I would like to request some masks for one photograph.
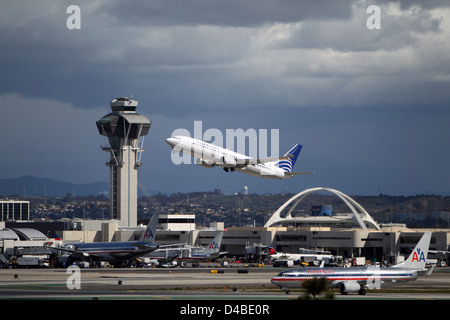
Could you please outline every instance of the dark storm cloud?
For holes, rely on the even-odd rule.
[[[123,1],[115,1],[106,5],[111,16],[115,16],[119,23],[138,25],[156,25],[160,26],[183,25],[193,26],[193,25],[237,26],[253,27],[263,24],[281,22],[294,22],[309,19],[325,20],[330,19],[348,19],[351,14],[351,5],[354,0],[337,0],[331,1],[325,0],[311,1],[303,0],[299,1],[289,0],[249,0],[245,1],[237,0],[226,1],[194,0],[178,1],[168,0],[147,1],[133,1],[132,5]]]
[[[2,121],[0,128],[0,134],[3,148],[10,150],[0,160],[2,177],[11,178],[27,175],[32,175],[41,177],[69,179],[80,183],[84,181],[101,181],[103,165],[97,165],[104,163],[105,157],[100,150],[101,139],[95,139],[98,133],[94,122],[107,112],[107,108],[85,109],[77,108],[72,105],[60,102],[52,99],[34,98],[26,98],[16,94],[5,94],[0,96],[0,117]]]
[[[397,1],[387,0],[375,0],[374,4],[399,3],[401,9],[403,10],[407,10],[414,6],[415,6],[426,9],[432,9],[437,8],[448,7],[450,3],[446,0],[428,0],[430,1],[424,0],[401,0]]]
[[[11,2],[0,14],[0,40],[2,44],[0,64],[3,76],[0,80],[1,92],[22,92],[29,96],[50,97],[84,108],[99,106],[115,96],[131,92],[150,103],[155,111],[165,113],[168,105],[180,116],[194,112],[233,112],[242,108],[284,106],[330,105],[334,106],[418,102],[432,95],[441,103],[448,97],[444,90],[448,62],[441,21],[423,8],[404,13],[400,8],[391,15],[387,4],[382,9],[382,30],[370,31],[365,26],[367,1],[136,1],[131,5],[122,1],[78,1],[82,14],[81,31],[69,31],[65,26],[67,16],[65,4],[50,2],[45,5],[29,2],[22,10]],[[408,92],[408,83],[415,89]]]
[[[369,31],[366,27],[366,22],[369,16],[366,11],[367,4],[361,2],[354,4],[352,20],[307,21],[309,22],[298,24],[292,31],[291,36],[287,39],[278,43],[279,48],[311,48],[320,49],[332,48],[333,50],[349,52],[362,51],[376,51],[380,49],[390,51],[409,46],[415,46],[420,41],[418,37],[424,35],[442,32],[440,27],[441,19],[433,17],[427,10],[419,9],[399,14],[399,12],[394,12],[392,3],[389,5],[381,4],[380,13],[382,28],[373,32]]]

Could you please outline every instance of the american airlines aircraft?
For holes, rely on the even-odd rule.
[[[182,254],[176,258],[176,260],[188,262],[199,262],[208,260],[212,260],[227,252],[220,252],[220,247],[222,240],[223,236],[223,232],[219,232],[206,248],[190,247],[186,247],[186,251],[182,252]]]
[[[175,136],[165,140],[170,145],[174,152],[182,152],[196,157],[196,163],[204,167],[209,168],[216,166],[222,167],[227,172],[236,170],[257,177],[277,179],[283,179],[292,178],[293,175],[304,174],[310,174],[315,172],[296,172],[292,171],[302,147],[301,145],[297,144],[286,153],[283,157],[277,158],[254,158],[238,153],[217,146],[197,139],[185,136]]]
[[[119,266],[126,260],[130,260],[146,254],[158,249],[159,245],[154,242],[156,229],[158,222],[159,214],[155,213],[152,217],[139,241],[98,242],[84,243],[78,243],[68,244],[63,247],[51,247],[55,250],[68,252],[69,253],[60,257],[60,262],[66,262],[69,264],[75,261],[87,261],[91,262],[96,261],[106,261],[115,266]]]
[[[208,260],[212,260],[227,252],[220,252],[220,247],[222,240],[223,236],[223,232],[219,232],[210,243],[206,248],[189,246],[185,245],[179,248],[161,248],[145,256],[149,258],[151,262],[156,262],[160,265],[167,266],[175,266],[177,265],[176,261],[194,263],[199,262],[203,262]]]
[[[418,275],[431,274],[432,268],[428,273],[425,268],[426,260],[431,238],[431,232],[425,232],[410,255],[407,260],[391,267],[381,268],[377,266],[341,268],[340,267],[326,268],[310,268],[292,269],[281,272],[271,280],[273,284],[279,287],[289,293],[291,288],[301,288],[303,281],[318,278],[323,278],[327,279],[331,288],[339,288],[341,294],[356,293],[363,295],[366,293],[366,289],[379,289],[383,285],[398,283],[417,279]]]

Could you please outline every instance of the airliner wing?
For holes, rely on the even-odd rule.
[[[186,241],[185,243],[171,244],[163,245],[159,245],[158,249],[171,248],[169,249],[182,247],[186,245],[187,245]]]
[[[292,157],[294,156],[292,155],[287,155],[280,157],[264,158],[260,158],[254,159],[260,163],[264,163],[276,161],[283,160],[287,160]]]
[[[428,250],[429,253],[438,254],[449,254],[450,252],[450,251],[434,250]]]
[[[82,257],[96,256],[97,255],[93,255],[86,252],[83,252],[79,250],[66,248],[67,247],[48,247],[48,248],[60,251],[63,251],[68,252],[72,254],[77,256]]]
[[[292,155],[288,155],[286,156],[279,157],[265,158],[245,158],[247,159],[241,158],[242,159],[237,158],[236,161],[239,167],[240,166],[255,165],[270,162],[282,160],[286,160],[292,157]]]
[[[79,250],[71,249],[70,249],[66,247],[58,247],[48,246],[47,248],[60,251],[64,251],[72,253],[80,253],[80,251]]]
[[[141,243],[137,242],[132,244],[134,246],[139,250],[144,251],[152,250],[152,251],[156,250],[159,246],[160,245],[145,243]]]
[[[312,174],[314,174],[317,172],[285,172],[285,175],[293,176],[294,175]]]
[[[169,263],[175,260],[179,259],[179,257],[177,253],[175,256],[162,258],[158,259],[158,263],[162,264],[163,263]]]

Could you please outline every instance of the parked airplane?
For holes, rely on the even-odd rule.
[[[312,250],[308,250],[302,249],[302,252],[297,254],[277,252],[273,247],[269,246],[268,249],[269,256],[271,260],[290,260],[302,262],[303,261],[319,260],[320,261],[326,259],[332,259],[333,257],[330,252],[324,251]]]
[[[220,252],[220,247],[222,240],[223,236],[223,232],[219,232],[206,248],[192,247],[186,247],[176,259],[180,261],[189,262],[201,262],[214,259],[218,257],[223,254],[227,252]]]
[[[223,232],[219,232],[210,243],[206,248],[201,247],[185,246],[178,248],[161,248],[147,255],[146,255],[152,262],[156,262],[161,265],[168,266],[175,266],[177,265],[176,261],[185,262],[202,262],[214,259],[218,257],[225,252],[220,252],[220,247],[223,236]]]
[[[156,229],[158,222],[159,214],[154,214],[141,237],[138,241],[112,242],[75,243],[65,245],[64,247],[52,247],[55,249],[68,252],[68,254],[61,256],[60,261],[63,262],[70,263],[74,261],[87,261],[91,262],[98,261],[106,261],[112,265],[116,266],[120,266],[125,260],[129,260],[141,256],[158,249],[159,245],[154,242]]]
[[[281,179],[292,178],[293,175],[304,174],[310,174],[315,172],[296,172],[292,171],[302,147],[301,145],[297,144],[286,153],[283,157],[275,158],[252,158],[242,154],[231,151],[197,139],[185,136],[175,136],[165,140],[170,145],[174,152],[182,152],[196,157],[196,163],[204,167],[209,168],[216,166],[222,167],[227,172],[236,170],[253,176],[266,178]]]
[[[407,260],[391,267],[381,268],[378,266],[358,267],[342,268],[338,267],[328,268],[310,268],[292,269],[281,272],[271,280],[274,285],[278,286],[289,293],[291,288],[301,288],[303,281],[318,278],[324,278],[328,280],[331,288],[339,288],[341,294],[356,293],[364,295],[367,289],[381,288],[381,284],[385,285],[412,280],[415,280],[417,277],[426,273],[425,265],[431,238],[431,232],[425,232],[412,252],[409,256]],[[426,274],[431,274],[432,269]]]

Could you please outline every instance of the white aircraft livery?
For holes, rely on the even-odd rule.
[[[265,178],[280,179],[292,178],[293,175],[304,174],[311,174],[315,172],[296,172],[292,171],[301,150],[302,146],[297,144],[286,153],[283,157],[275,158],[254,158],[222,148],[212,144],[193,138],[185,136],[176,136],[166,139],[166,141],[174,152],[182,152],[196,157],[196,163],[204,167],[209,168],[216,166],[221,167],[227,172],[239,171],[253,176]]]
[[[418,275],[431,274],[433,269],[427,272],[425,265],[431,238],[431,233],[426,231],[406,261],[390,267],[385,267],[381,268],[377,266],[343,268],[339,267],[319,268],[310,268],[292,269],[281,272],[271,280],[273,284],[280,287],[288,293],[291,288],[301,288],[303,281],[318,278],[324,278],[329,282],[330,288],[339,288],[341,294],[356,293],[363,295],[366,293],[366,289],[380,289],[382,284],[385,285],[404,282],[417,279]]]

